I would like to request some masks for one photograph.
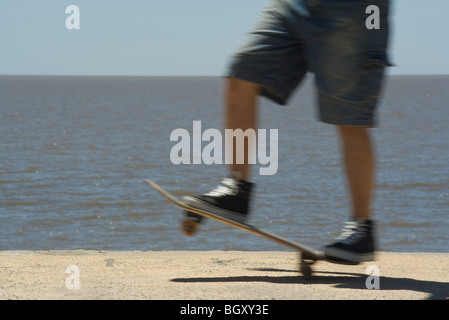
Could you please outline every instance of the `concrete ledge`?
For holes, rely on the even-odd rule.
[[[0,299],[20,300],[25,299],[103,300],[122,299],[190,300],[359,300],[404,300],[447,299],[449,295],[449,253],[379,253],[377,261],[356,266],[348,266],[319,262],[313,266],[314,276],[308,281],[298,273],[298,254],[294,252],[189,251],[170,251],[126,252],[79,250],[57,250],[53,251],[0,251]],[[367,289],[367,285],[378,289]]]

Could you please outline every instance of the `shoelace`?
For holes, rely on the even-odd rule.
[[[217,186],[217,188],[205,194],[207,196],[211,196],[218,197],[230,195],[235,195],[238,193],[238,189],[237,184],[235,180],[228,178],[226,178],[221,181],[221,184]]]
[[[339,239],[341,243],[350,244],[354,243],[359,240],[365,236],[365,228],[357,222],[355,221],[348,221],[338,239]]]

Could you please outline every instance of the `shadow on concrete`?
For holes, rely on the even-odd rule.
[[[260,269],[249,269],[253,271],[274,272],[289,272],[297,274],[290,276],[241,276],[219,277],[209,277],[179,278],[173,279],[170,281],[181,283],[199,283],[234,282],[262,282],[278,284],[327,284],[332,285],[337,288],[356,289],[366,289],[366,282],[368,275],[364,274],[333,272],[315,271],[311,279],[306,279],[302,276],[298,276],[298,271],[294,270],[289,270],[269,268]],[[445,282],[418,280],[407,278],[397,278],[380,276],[380,290],[390,291],[393,290],[406,290],[420,292],[429,294],[429,300],[447,300],[449,296],[449,283]]]

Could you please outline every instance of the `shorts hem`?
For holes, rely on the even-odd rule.
[[[356,120],[340,119],[342,120],[336,119],[330,119],[321,117],[319,120],[324,123],[337,126],[359,127],[363,127],[372,128],[377,127],[377,125],[376,121],[360,121]]]
[[[248,73],[240,72],[232,68],[224,77],[231,77],[250,82],[260,85],[262,89],[261,90],[260,95],[280,105],[286,105],[288,99],[280,94],[275,88],[275,87],[257,77],[253,76]]]
[[[322,122],[334,125],[341,126],[366,127],[376,127],[376,113],[377,99],[372,99],[369,101],[357,101],[359,102],[345,100],[327,96],[328,95],[319,94],[319,120]]]

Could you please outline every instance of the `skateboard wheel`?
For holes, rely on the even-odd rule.
[[[181,228],[184,233],[188,236],[193,236],[197,233],[200,224],[203,219],[203,217],[199,215],[195,214],[191,212],[185,211],[184,214],[184,218],[182,222]]]
[[[317,261],[315,259],[311,257],[306,254],[302,253],[300,253],[299,256],[299,266],[300,272],[303,276],[306,279],[310,279],[312,275],[313,271],[311,266]]]
[[[186,217],[182,222],[181,228],[184,234],[188,236],[194,236],[196,233],[199,227],[199,223],[196,220]]]
[[[304,261],[303,260],[300,264],[300,271],[306,279],[310,279],[312,275],[312,269],[308,263]]]

